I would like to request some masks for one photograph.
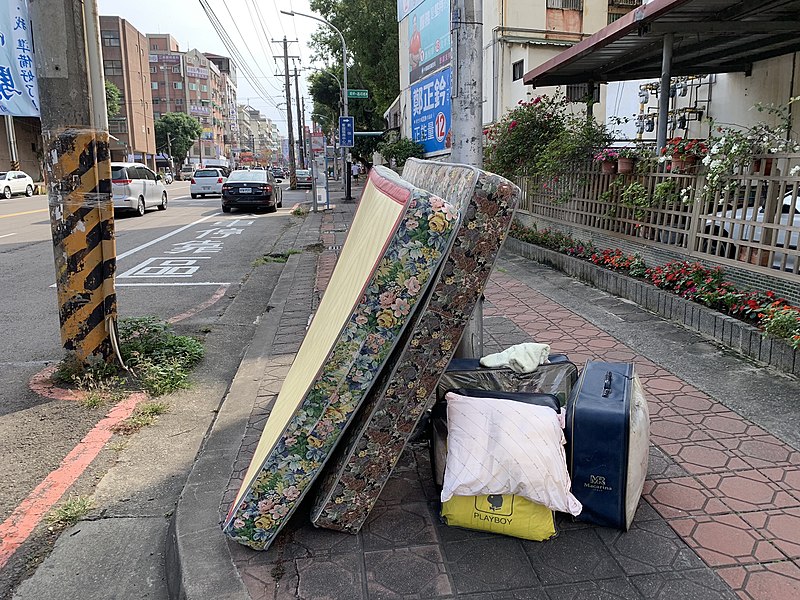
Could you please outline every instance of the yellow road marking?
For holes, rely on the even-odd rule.
[[[26,211],[8,214],[6,215],[0,215],[0,219],[31,214],[43,212],[46,212],[50,209],[38,209],[36,210]]]

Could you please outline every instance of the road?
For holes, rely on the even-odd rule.
[[[169,186],[170,203],[167,211],[149,210],[144,217],[120,214],[115,217],[118,262],[116,279],[119,317],[150,315],[176,320],[177,331],[207,338],[207,357],[203,373],[197,377],[199,390],[222,397],[252,331],[253,323],[263,311],[281,268],[278,264],[254,266],[254,260],[277,249],[289,248],[303,220],[290,214],[294,205],[311,199],[309,193],[285,191],[283,205],[276,213],[221,213],[219,198],[190,199],[187,182],[176,182]],[[89,409],[76,402],[44,398],[30,390],[29,383],[34,375],[62,358],[49,219],[46,196],[0,200],[0,298],[5,308],[0,313],[0,463],[4,484],[0,489],[0,522],[5,521],[108,411],[109,407]],[[0,541],[0,597],[36,563],[51,541],[43,524],[38,526],[34,535],[3,569]],[[90,494],[117,457],[106,454],[94,462],[92,476],[81,478],[78,492]],[[246,281],[259,288],[248,295],[258,301],[236,302]]]

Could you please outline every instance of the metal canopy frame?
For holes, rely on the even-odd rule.
[[[655,0],[634,10],[610,25],[527,73],[523,79],[525,84],[540,86],[659,78],[662,91],[669,88],[671,77],[731,72],[750,72],[754,62],[800,51],[800,0]],[[657,145],[662,149],[666,142],[669,94],[659,94]]]

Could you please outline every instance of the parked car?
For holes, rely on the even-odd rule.
[[[255,169],[247,171],[234,171],[222,186],[222,212],[229,213],[234,208],[264,209],[273,211],[282,206],[282,190],[277,184],[276,180],[269,171]]]
[[[24,194],[29,197],[33,195],[34,188],[32,178],[23,171],[9,171],[5,172],[0,172],[0,190],[4,199],[9,199],[15,194]]]
[[[305,187],[312,190],[313,184],[311,171],[307,169],[296,169],[297,189]]]
[[[141,163],[121,163],[111,162],[112,174],[112,196],[115,209],[123,209],[134,210],[139,216],[143,216],[148,207],[157,206],[159,210],[167,210],[168,197],[163,178]]]
[[[196,170],[191,178],[190,191],[191,198],[204,197],[211,194],[222,194],[222,187],[226,179],[221,168],[204,168]]]
[[[190,165],[185,165],[180,168],[179,174],[179,179],[185,181],[190,180],[193,175],[195,170],[194,166]]]

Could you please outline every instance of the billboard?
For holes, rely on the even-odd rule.
[[[34,64],[33,42],[28,13],[27,0],[7,0],[0,10],[0,114],[25,117],[39,117],[38,82]]]
[[[192,77],[200,79],[208,79],[208,69],[201,67],[187,65],[185,70],[188,77]]]
[[[175,65],[181,62],[181,54],[149,54],[149,62],[159,62],[164,63],[171,64]]]
[[[402,21],[411,11],[421,4],[422,0],[397,0],[397,18],[398,22]]]
[[[450,0],[425,0],[410,13],[408,28],[409,74],[409,82],[412,84],[444,66],[450,63],[451,48],[450,29]]]
[[[451,68],[448,67],[411,86],[411,120],[412,140],[422,144],[426,154],[441,153],[451,148]]]

